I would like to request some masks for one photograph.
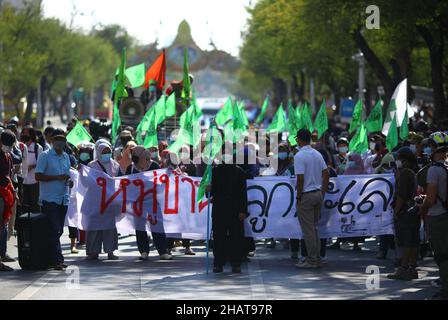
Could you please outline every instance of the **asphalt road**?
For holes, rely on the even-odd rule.
[[[431,280],[437,279],[437,269],[431,257],[419,262],[419,279],[411,282],[388,280],[385,275],[393,271],[393,251],[388,260],[376,260],[376,243],[371,238],[363,247],[363,251],[354,251],[349,247],[338,250],[327,250],[327,265],[320,270],[299,270],[294,267],[295,262],[289,257],[289,252],[279,244],[276,249],[268,249],[264,243],[258,243],[255,257],[249,262],[244,264],[242,274],[232,274],[228,265],[222,274],[205,273],[205,249],[203,244],[195,242],[193,249],[197,252],[197,256],[185,256],[182,248],[177,248],[172,261],[160,261],[155,251],[151,252],[149,261],[139,261],[134,236],[120,239],[119,252],[120,260],[91,262],[85,259],[85,251],[81,249],[78,255],[69,253],[69,238],[63,235],[63,249],[69,268],[65,271],[45,271],[33,272],[20,270],[18,263],[8,263],[16,271],[8,273],[0,273],[0,299],[38,300],[45,299],[55,300],[62,299],[76,300],[81,299],[95,300],[100,299],[135,300],[140,299],[234,299],[238,300],[269,299],[424,299],[434,294],[438,289],[431,287]],[[17,257],[16,239],[12,238],[8,245],[8,252],[13,257]],[[378,268],[380,274],[377,279],[365,272],[368,266],[374,269]]]

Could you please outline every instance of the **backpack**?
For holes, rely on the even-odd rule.
[[[448,193],[448,169],[443,163],[435,162],[437,163],[432,164],[432,166],[436,166],[444,169],[444,170],[446,174],[447,193]],[[439,200],[442,204],[444,208],[448,211],[448,194],[447,195],[446,193],[445,201],[440,197],[438,193],[437,194],[437,200]]]

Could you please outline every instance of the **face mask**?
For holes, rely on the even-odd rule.
[[[158,159],[158,156],[159,154],[156,150],[155,152],[151,152],[151,158],[154,159]]]
[[[12,151],[12,147],[3,145],[2,148],[1,148],[4,153],[10,153]]]
[[[416,145],[412,144],[409,146],[409,147],[414,154],[416,153]]]
[[[403,164],[401,160],[396,160],[395,162],[396,166],[398,169],[403,167]]]
[[[153,93],[156,92],[156,87],[154,86],[150,86],[149,88],[149,92]]]
[[[284,160],[288,158],[288,153],[286,152],[281,152],[278,154],[278,158],[281,160]]]
[[[60,151],[61,149],[62,151],[66,143],[63,141],[54,141],[53,143],[53,147],[54,149]]]
[[[22,142],[26,143],[30,141],[30,136],[28,136],[24,135],[26,136],[21,136],[21,138]]]
[[[348,149],[348,147],[339,147],[338,150],[340,153],[347,153]]]
[[[431,155],[432,153],[432,148],[430,147],[426,147],[423,149],[423,153],[427,155]]]
[[[384,168],[383,173],[393,173],[393,169],[385,169]]]
[[[90,156],[89,153],[81,153],[80,155],[80,159],[82,162],[86,162],[90,160]]]
[[[101,154],[100,159],[101,162],[106,163],[110,162],[112,157],[112,154],[110,153],[106,153],[108,154]]]
[[[376,149],[376,143],[374,142],[370,142],[369,145],[369,147],[371,151],[375,151]]]

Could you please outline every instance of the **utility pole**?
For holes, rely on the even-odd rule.
[[[362,52],[360,52],[351,57],[359,63],[358,78],[358,94],[359,100],[363,101],[364,99],[366,89],[365,88],[365,61],[364,56]]]

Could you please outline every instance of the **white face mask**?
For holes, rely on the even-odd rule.
[[[10,153],[12,151],[12,147],[10,146],[8,146],[2,145],[2,148],[1,148],[4,153]]]
[[[375,151],[375,147],[376,143],[374,142],[370,142],[369,145],[369,147],[371,151]]]
[[[412,144],[409,146],[411,150],[415,155],[416,151],[416,145]]]
[[[403,164],[401,160],[396,160],[395,162],[398,169],[402,168],[403,166]]]
[[[339,153],[347,153],[348,149],[348,147],[339,147],[338,149]]]

